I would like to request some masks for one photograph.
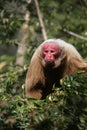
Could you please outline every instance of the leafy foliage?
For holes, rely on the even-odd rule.
[[[17,129],[34,130],[32,129],[39,130],[67,130],[71,129],[80,130],[84,129],[85,130],[87,126],[86,127],[87,115],[86,117],[87,111],[87,103],[86,99],[87,91],[87,73],[81,72],[83,73],[78,73],[73,76],[72,75],[68,76],[61,81],[61,87],[55,88],[55,85],[54,88],[55,92],[47,97],[45,100],[37,100],[29,98],[24,97],[24,85],[22,81],[22,79],[24,76],[26,71],[26,67],[24,68],[19,68],[19,72],[17,67],[16,69],[6,73],[0,80],[1,84],[0,93],[0,125],[1,123],[0,129],[3,130],[7,129],[12,130]],[[19,86],[20,84],[20,78],[21,80],[21,86]]]

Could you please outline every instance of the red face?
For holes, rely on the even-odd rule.
[[[55,43],[45,43],[42,47],[42,54],[45,61],[50,63],[54,62],[54,60],[58,57],[60,50],[59,46]]]

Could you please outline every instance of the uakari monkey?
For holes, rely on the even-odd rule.
[[[52,93],[52,90],[53,84],[58,84],[60,83],[60,79],[67,75],[72,74],[77,70],[83,70],[87,71],[87,63],[83,60],[81,56],[78,52],[74,47],[74,46],[60,39],[51,39],[44,41],[36,50],[31,60],[29,68],[27,73],[26,80],[26,86],[25,90],[26,92],[26,96],[28,96],[32,98],[39,99],[45,99],[48,94]]]

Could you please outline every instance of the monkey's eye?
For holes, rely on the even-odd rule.
[[[52,50],[51,49],[51,53],[54,53],[56,51]]]
[[[44,50],[45,53],[48,53],[48,50]]]

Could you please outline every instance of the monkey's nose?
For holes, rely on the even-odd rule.
[[[50,55],[48,55],[45,59],[48,61],[53,61],[54,59],[54,57]]]

